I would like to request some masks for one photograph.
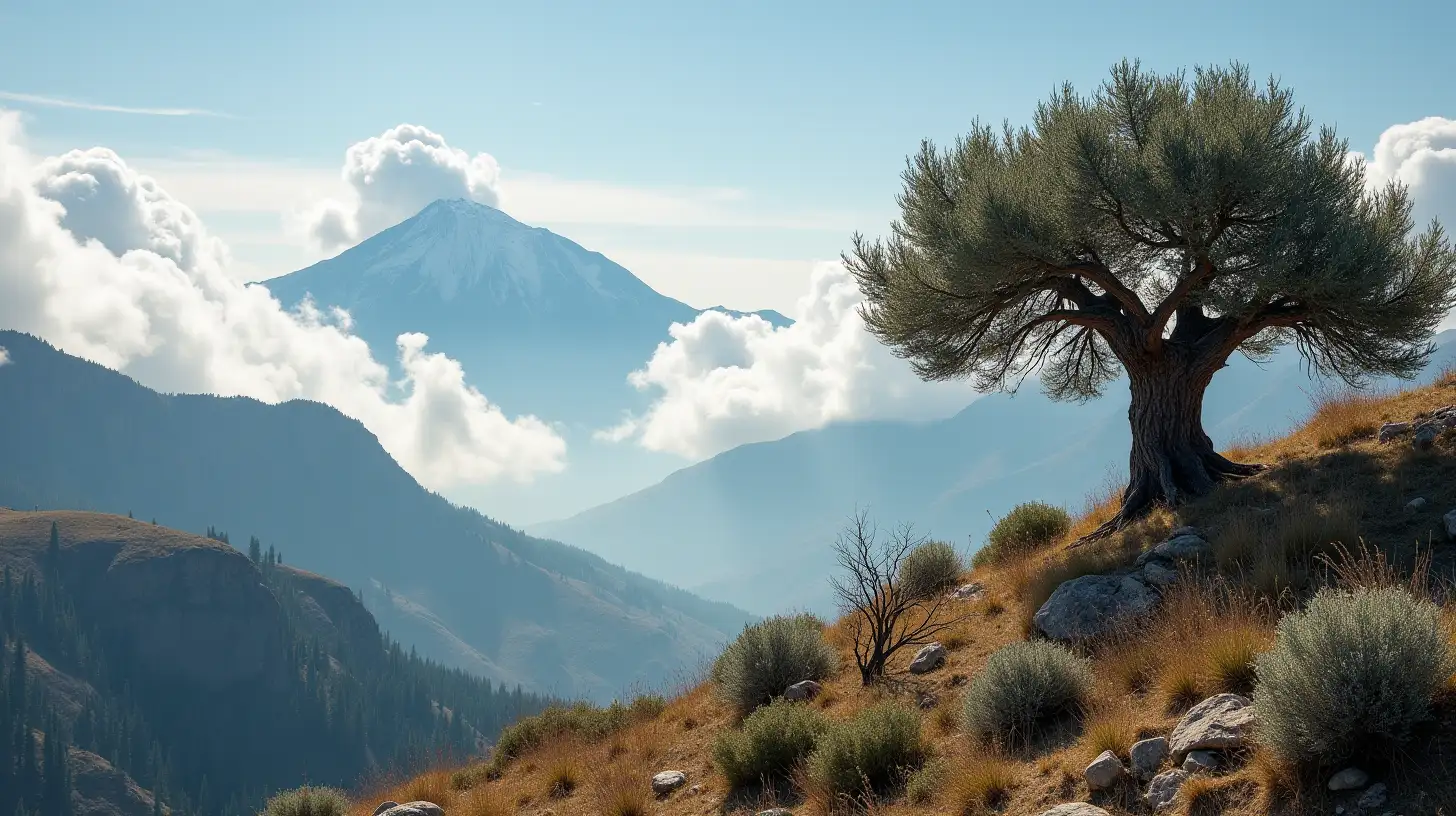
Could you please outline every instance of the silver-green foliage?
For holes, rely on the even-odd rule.
[[[904,780],[925,762],[927,751],[922,739],[918,713],[900,703],[883,702],[863,710],[850,721],[833,724],[823,736],[809,762],[810,778],[830,793],[854,796],[867,788],[876,789]]]
[[[823,637],[823,623],[812,614],[773,616],[746,627],[736,640],[730,644],[714,663],[710,676],[720,695],[745,714],[783,694],[789,685],[806,680],[823,680],[832,674],[836,666],[836,656]]]
[[[1091,662],[1059,645],[1043,641],[1016,642],[999,650],[989,658],[984,669],[974,680],[965,694],[963,705],[964,729],[973,736],[1010,741],[1024,741],[1029,739],[1037,722],[1048,716],[1079,708],[1085,701],[1092,688]]]
[[[824,715],[817,708],[780,699],[755,711],[746,718],[739,729],[722,732],[715,742],[713,749],[715,763],[733,787],[757,783],[765,779],[786,777],[797,764],[811,754],[827,727]]]
[[[276,794],[267,801],[262,816],[346,816],[349,811],[349,802],[344,793],[336,789],[325,787],[310,787],[306,786]]]
[[[1064,508],[1034,501],[1019,504],[997,522],[988,535],[986,545],[975,554],[973,561],[976,566],[998,563],[1010,557],[1047,545],[1066,534],[1071,525],[1070,516]]]
[[[1256,659],[1257,681],[1253,695],[1258,740],[1283,758],[1296,762],[1340,760],[1373,741],[1394,745],[1409,739],[1415,726],[1431,716],[1434,696],[1454,670],[1438,607],[1396,586],[1345,591],[1328,589],[1317,594],[1302,612],[1287,614],[1279,623],[1275,648]]]
[[[926,541],[913,549],[900,564],[898,579],[904,591],[915,597],[928,598],[953,586],[962,572],[963,565],[959,555],[949,543],[938,541]]]

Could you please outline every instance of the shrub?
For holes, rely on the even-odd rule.
[[[928,805],[934,801],[943,787],[947,773],[947,768],[944,762],[937,758],[926,763],[922,768],[911,775],[906,785],[906,798],[910,803],[918,805]]]
[[[714,743],[713,753],[715,762],[733,787],[755,783],[766,778],[786,778],[796,764],[811,754],[826,728],[825,718],[817,709],[788,702],[781,699],[755,711],[744,720],[741,729],[723,732]]]
[[[1015,555],[1024,553],[1049,544],[1067,533],[1071,526],[1070,515],[1062,508],[1039,502],[1028,502],[1016,506],[1004,517],[997,522],[989,534],[986,545],[974,555],[973,564],[977,567],[999,563]]]
[[[306,786],[276,794],[267,801],[264,808],[264,816],[346,816],[349,811],[349,801],[342,791],[326,787],[310,787]]]
[[[1372,743],[1393,746],[1410,738],[1414,726],[1431,717],[1433,698],[1454,670],[1438,607],[1397,587],[1377,587],[1350,592],[1327,589],[1317,593],[1303,612],[1287,614],[1278,626],[1274,648],[1255,660],[1256,682],[1253,698],[1260,742],[1285,760],[1296,763],[1339,760]]]
[[[789,616],[775,616],[746,627],[736,640],[728,646],[712,667],[711,678],[724,698],[745,714],[781,695],[789,685],[805,680],[824,680],[833,672],[836,663],[835,654],[822,637],[822,623],[816,616],[801,614]]]
[[[990,656],[982,673],[976,677],[965,694],[963,717],[966,730],[975,736],[1028,740],[1035,724],[1043,718],[1081,707],[1089,695],[1092,685],[1091,663],[1058,645],[1043,641],[1012,643]]]
[[[536,715],[523,718],[503,730],[498,739],[492,755],[491,770],[498,772],[510,761],[538,747],[552,738],[564,735],[574,736],[590,742],[602,739],[634,723],[656,718],[666,705],[663,697],[647,694],[626,705],[617,700],[605,708],[584,702],[550,707]]]
[[[949,543],[938,541],[927,541],[914,548],[899,565],[898,577],[902,589],[914,597],[929,598],[952,587],[958,580],[963,568],[960,557]]]
[[[810,779],[823,790],[834,795],[853,795],[869,788],[881,788],[906,777],[924,762],[926,751],[921,735],[919,717],[915,711],[892,701],[874,705],[858,713],[852,720],[831,726],[823,735],[809,762]]]

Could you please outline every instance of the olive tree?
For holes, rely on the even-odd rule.
[[[1125,371],[1131,391],[1131,468],[1120,512],[1099,533],[1115,530],[1159,503],[1175,504],[1260,469],[1221,457],[1202,428],[1202,401],[1212,378],[1235,351],[1259,360],[1292,341],[1312,370],[1359,387],[1373,375],[1414,376],[1429,358],[1431,334],[1453,305],[1456,257],[1438,222],[1414,235],[1408,191],[1397,183],[1369,190],[1363,165],[1329,127],[1312,134],[1311,122],[1278,82],[1256,83],[1243,65],[1155,75],[1124,61],[1091,97],[1079,96],[1069,84],[1039,106],[1030,127],[997,129],[978,122],[947,150],[926,141],[907,163],[898,219],[888,239],[870,242],[857,234],[845,260],[866,298],[860,311],[870,331],[928,380],[970,378],[981,390],[1013,390],[1034,371],[1052,398],[1086,400]]]

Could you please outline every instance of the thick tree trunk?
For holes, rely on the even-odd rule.
[[[1187,500],[1209,493],[1218,483],[1243,478],[1258,472],[1261,466],[1234,463],[1219,454],[1202,428],[1202,406],[1206,388],[1223,361],[1188,360],[1172,348],[1161,356],[1124,361],[1130,378],[1131,402],[1129,413],[1132,437],[1128,482],[1118,514],[1087,538],[1100,538],[1140,518],[1159,505],[1175,506]]]

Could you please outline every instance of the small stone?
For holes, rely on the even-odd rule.
[[[1254,725],[1254,710],[1249,699],[1240,695],[1224,693],[1205,699],[1187,712],[1175,728],[1170,738],[1170,746],[1175,762],[1180,763],[1191,750],[1233,750],[1245,747]]]
[[[984,594],[984,585],[978,582],[973,582],[961,586],[952,591],[951,597],[956,600],[976,600]]]
[[[934,707],[938,703],[938,699],[934,695],[927,692],[920,692],[917,698],[917,704],[920,709],[924,710],[928,710]]]
[[[1101,808],[1084,802],[1074,802],[1059,805],[1040,814],[1040,816],[1111,816],[1108,812]]]
[[[947,655],[947,651],[943,645],[938,642],[933,642],[922,647],[910,664],[909,669],[911,673],[920,674],[926,673],[943,665]]]
[[[1333,791],[1346,791],[1364,788],[1369,782],[1368,774],[1358,767],[1350,767],[1342,770],[1332,776],[1328,782],[1328,790]]]
[[[1132,746],[1130,751],[1131,769],[1133,774],[1140,779],[1148,779],[1155,775],[1169,752],[1169,745],[1167,739],[1162,737],[1157,737],[1139,741]]]
[[[1106,749],[1085,768],[1084,775],[1090,789],[1095,791],[1110,788],[1127,775],[1127,771],[1122,763],[1112,751]]]
[[[1182,765],[1182,769],[1191,773],[1201,772],[1210,772],[1216,770],[1219,764],[1219,759],[1217,754],[1211,751],[1203,750],[1195,750],[1189,752]]]
[[[1425,507],[1427,503],[1426,499],[1422,497],[1416,497],[1406,504],[1406,509],[1409,511],[1414,511],[1419,510]]]
[[[785,808],[774,808],[758,812],[755,816],[793,816],[792,812]]]
[[[670,793],[685,784],[687,780],[686,774],[681,771],[669,770],[656,773],[652,779],[652,789],[655,794],[662,795]]]
[[[1424,424],[1416,429],[1413,439],[1413,447],[1418,450],[1428,450],[1432,448],[1438,435],[1438,429],[1432,424]]]
[[[1155,777],[1149,784],[1148,788],[1144,795],[1144,801],[1156,811],[1165,810],[1173,805],[1181,788],[1188,780],[1190,776],[1187,772],[1175,769],[1164,772]]]
[[[1378,433],[1378,441],[1383,443],[1388,441],[1407,432],[1410,427],[1410,423],[1404,422],[1390,422],[1381,426]]]
[[[386,811],[399,806],[399,803],[392,801],[385,801],[376,808],[374,812],[374,816],[378,816]]]
[[[1369,810],[1381,807],[1387,802],[1387,786],[1383,783],[1376,783],[1366,790],[1357,801],[1357,806],[1364,810]]]
[[[1456,508],[1443,515],[1444,527],[1448,537],[1456,541]]]
[[[689,795],[696,796],[701,794],[703,790],[701,785],[694,785],[689,788],[687,792]]]
[[[800,702],[812,700],[822,689],[820,684],[812,680],[804,680],[789,686],[784,693],[784,698],[789,701]]]

